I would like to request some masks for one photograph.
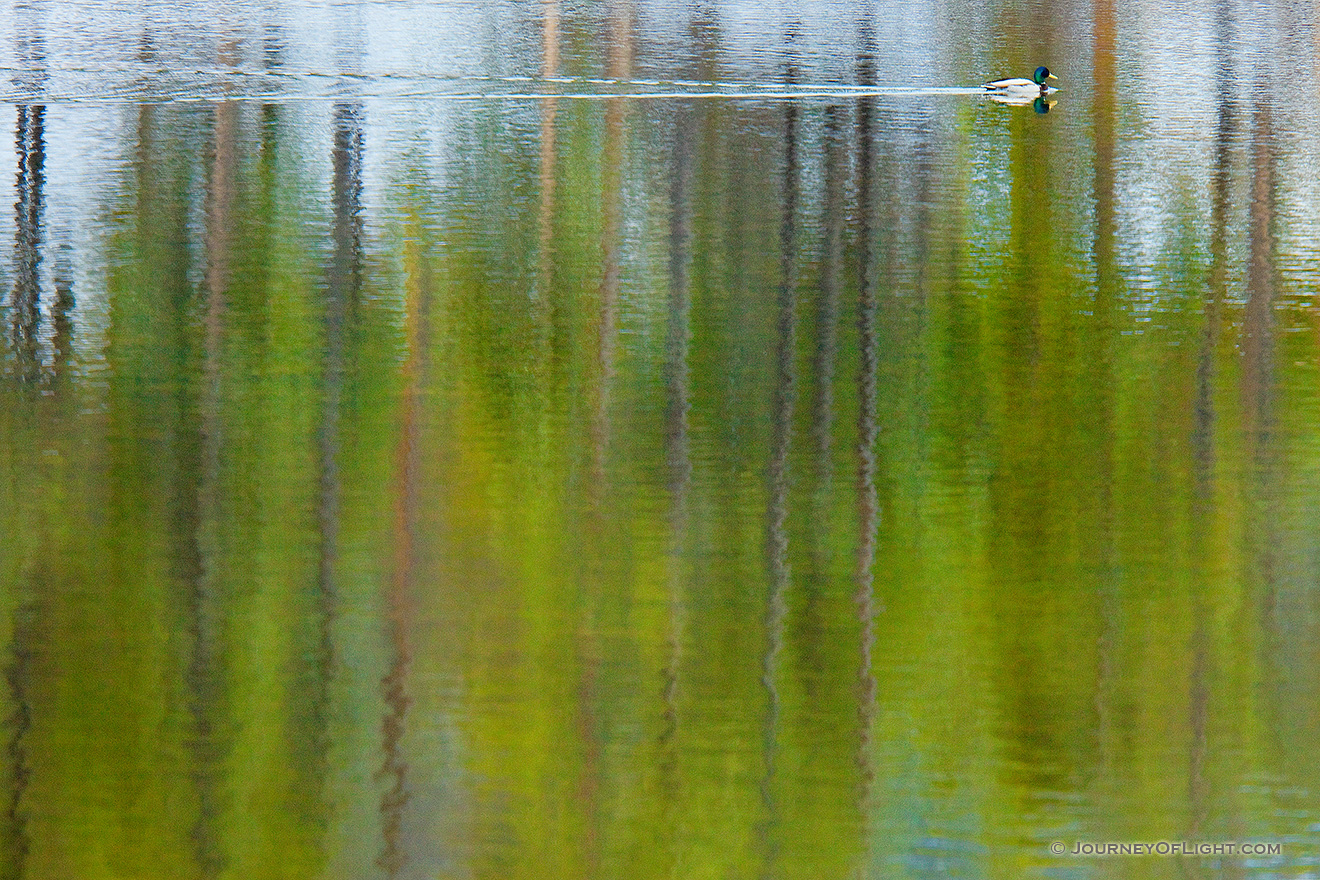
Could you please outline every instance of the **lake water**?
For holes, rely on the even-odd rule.
[[[1187,2],[820,3],[666,2],[28,3],[0,15],[0,121],[15,145],[0,180],[0,331],[0,877],[467,878],[1320,877],[1320,26],[1311,3]],[[974,93],[983,79],[1028,73],[1044,63],[1060,77],[1048,102],[1009,107]],[[1075,849],[1158,843],[1206,853],[1098,856]]]

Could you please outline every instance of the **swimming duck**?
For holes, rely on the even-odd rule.
[[[1044,65],[1035,69],[1032,79],[1018,78],[1007,78],[984,83],[982,88],[993,96],[1011,99],[1022,99],[1022,103],[1028,103],[1037,97],[1051,93],[1057,90],[1046,85],[1046,79],[1057,79]]]

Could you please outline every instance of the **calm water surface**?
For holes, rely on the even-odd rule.
[[[1312,877],[1320,875],[1320,234],[1320,27],[1311,3],[1185,2],[831,4],[691,3],[29,3],[0,16],[0,120],[15,144],[0,182],[0,292],[0,875],[31,878]],[[1164,841],[1278,843],[1265,854],[1103,858],[1052,853],[1051,844]],[[1046,64],[1061,77],[1053,106],[1004,106],[958,89]]]

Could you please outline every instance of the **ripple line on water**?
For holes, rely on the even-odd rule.
[[[58,68],[44,71],[42,85],[37,88],[16,81],[0,89],[0,101],[9,103],[48,102],[161,102],[231,100],[287,100],[342,98],[346,92],[359,99],[388,98],[428,98],[471,101],[490,100],[534,101],[555,98],[578,100],[626,99],[639,100],[700,99],[749,100],[791,100],[874,97],[918,99],[985,94],[980,87],[952,87],[874,86],[838,83],[817,83],[788,86],[726,81],[505,76],[499,77],[460,77],[382,74],[367,75],[314,71],[211,71],[201,70],[180,71],[128,68],[118,70],[118,76],[83,68]],[[16,71],[0,67],[0,73]]]

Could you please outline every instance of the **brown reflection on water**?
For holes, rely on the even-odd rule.
[[[857,681],[858,725],[857,761],[859,774],[857,807],[864,824],[870,821],[874,805],[875,776],[874,731],[876,725],[878,684],[874,668],[876,614],[880,609],[875,597],[873,573],[880,516],[877,486],[876,446],[880,429],[877,422],[879,349],[876,324],[878,308],[878,274],[876,262],[873,178],[875,164],[873,123],[876,105],[870,97],[859,98],[856,110],[856,161],[858,218],[856,238],[857,262],[857,322],[858,340],[856,472],[855,487],[858,533],[856,550],[854,608],[859,626]],[[860,83],[870,84],[875,81],[874,56],[876,40],[868,19],[860,20],[858,74]]]
[[[409,862],[403,831],[405,809],[411,797],[408,782],[408,762],[403,750],[413,700],[409,695],[409,678],[414,656],[411,633],[417,609],[419,506],[421,502],[423,397],[428,378],[430,309],[433,283],[429,262],[422,253],[422,231],[415,228],[406,255],[405,275],[408,281],[405,303],[405,359],[401,369],[403,382],[398,443],[395,453],[397,475],[394,506],[393,564],[387,601],[389,642],[391,651],[390,667],[381,682],[387,713],[382,720],[383,764],[379,772],[388,785],[381,801],[383,848],[376,862],[391,877],[399,876]]]
[[[777,282],[774,357],[774,380],[771,403],[771,433],[766,518],[768,586],[764,622],[767,641],[762,661],[761,681],[766,693],[766,711],[763,726],[761,794],[765,815],[759,834],[763,861],[761,877],[775,877],[781,853],[781,808],[777,784],[781,705],[779,657],[783,647],[791,577],[788,549],[789,538],[786,526],[789,513],[789,461],[797,382],[795,361],[798,289],[797,233],[799,192],[798,107],[791,102],[783,105],[783,164],[781,178],[781,209],[779,231],[779,277]],[[792,55],[796,37],[791,27],[784,41],[790,56],[784,78],[789,86],[796,81],[797,71]]]
[[[598,289],[599,308],[595,333],[597,345],[595,366],[597,373],[591,404],[591,425],[590,504],[593,510],[599,510],[606,485],[606,459],[610,437],[611,388],[615,375],[621,260],[623,169],[629,101],[619,98],[605,99],[604,114],[604,140],[601,153],[602,178],[601,225],[600,247],[602,274]],[[624,3],[619,6],[610,22],[615,35],[611,42],[609,69],[611,78],[624,81],[630,76],[631,5]]]
[[[3,758],[0,765],[0,876],[17,879],[27,875],[31,844],[28,795],[33,771],[28,741],[33,725],[33,692],[37,654],[41,641],[37,628],[42,615],[42,595],[49,586],[39,573],[30,573],[23,584],[14,584],[9,615],[10,644],[0,663],[3,680]],[[14,279],[9,298],[13,378],[29,392],[42,380],[42,355],[40,349],[40,267],[43,229],[45,142],[44,123],[45,107],[39,104],[18,106],[15,143],[17,157],[15,218]],[[59,380],[67,364],[67,350],[72,332],[66,313],[71,303],[62,295],[55,304],[54,377]],[[39,433],[30,428],[8,438],[22,461],[35,456]],[[39,499],[21,499],[29,507]],[[33,41],[39,47],[40,31]]]
[[[410,762],[405,750],[414,700],[410,692],[414,659],[413,632],[417,612],[419,503],[421,497],[423,392],[428,376],[429,317],[433,286],[429,263],[422,251],[424,239],[417,225],[413,223],[405,253],[404,357],[400,370],[402,381],[399,424],[394,454],[395,484],[393,491],[392,563],[386,597],[387,671],[380,681],[385,712],[380,723],[383,760],[377,774],[386,784],[380,803],[382,846],[375,863],[391,878],[400,876],[411,862],[406,832],[406,812],[413,795],[409,784]],[[354,175],[348,186],[354,197],[350,208],[354,217],[361,214],[361,108],[355,108],[353,138],[359,152],[349,165]],[[355,252],[360,254],[360,242],[353,242]]]
[[[55,293],[51,322],[52,326],[52,379],[58,391],[63,390],[73,364],[74,352],[74,321],[72,315],[76,304],[69,260],[69,247],[67,243],[62,244],[54,266],[53,282]]]
[[[1117,22],[1113,0],[1096,0],[1093,7],[1094,27],[1092,54],[1094,84],[1092,129],[1095,149],[1093,186],[1096,208],[1093,248],[1095,264],[1095,295],[1087,333],[1088,361],[1097,374],[1089,424],[1093,453],[1096,516],[1092,522],[1095,549],[1090,556],[1096,578],[1098,616],[1094,708],[1096,723],[1098,790],[1109,794],[1117,787],[1118,759],[1116,752],[1119,653],[1122,647],[1121,602],[1118,585],[1114,499],[1114,370],[1112,348],[1116,301],[1122,294],[1115,250],[1117,226],[1115,190],[1115,131],[1118,110],[1116,71]]]
[[[1282,730],[1297,724],[1289,718],[1296,711],[1287,705],[1288,681],[1295,676],[1296,662],[1287,659],[1297,651],[1288,632],[1296,626],[1283,609],[1299,603],[1286,558],[1282,552],[1286,468],[1283,438],[1286,429],[1280,420],[1279,352],[1281,345],[1276,304],[1279,287],[1277,256],[1278,193],[1278,134],[1270,102],[1259,102],[1253,112],[1250,152],[1250,203],[1248,209],[1248,249],[1245,304],[1242,321],[1242,374],[1243,426],[1249,471],[1245,481],[1247,564],[1247,600],[1239,617],[1245,632],[1259,626],[1261,644],[1258,649],[1270,692],[1277,695],[1267,714]],[[1253,607],[1259,619],[1253,622],[1244,611]],[[1236,816],[1232,832],[1244,827],[1243,820]]]
[[[328,598],[335,595],[334,579],[338,553],[340,498],[339,460],[340,456],[340,414],[345,376],[345,341],[350,329],[347,324],[355,313],[361,285],[361,244],[362,222],[360,214],[362,145],[361,106],[351,104],[337,104],[334,109],[332,172],[333,227],[331,237],[333,248],[327,280],[324,310],[324,348],[321,408],[318,439],[320,493],[317,508],[319,539],[318,581],[320,594]]]
[[[692,244],[692,190],[694,175],[694,144],[698,129],[695,108],[685,104],[678,108],[674,136],[674,152],[669,211],[669,287],[664,370],[666,401],[665,429],[669,503],[668,526],[666,659],[662,677],[662,725],[659,737],[658,776],[660,781],[661,821],[666,875],[674,875],[682,857],[681,837],[683,792],[680,762],[680,700],[690,570],[689,499],[692,481],[691,445],[689,436],[691,312],[690,268]]]
[[[558,119],[558,99],[553,93],[553,86],[547,82],[545,95],[540,103],[539,172],[540,201],[538,217],[538,271],[531,307],[541,318],[537,325],[545,327],[553,281],[555,212],[556,208],[555,193],[558,176],[557,171],[556,131]],[[559,75],[559,23],[558,0],[543,0],[541,74],[548,79]]]
[[[197,406],[200,455],[195,457],[196,500],[182,497],[179,507],[192,540],[180,548],[187,579],[187,615],[192,644],[186,679],[189,695],[193,775],[199,809],[192,836],[198,868],[202,877],[217,877],[229,866],[223,840],[224,798],[224,763],[231,746],[223,717],[218,712],[225,683],[224,630],[225,606],[220,575],[220,537],[217,530],[222,520],[221,456],[225,438],[221,429],[223,343],[230,270],[230,237],[235,221],[233,214],[237,151],[237,104],[223,101],[214,107],[212,125],[212,153],[206,205],[206,274],[205,278],[202,383]],[[192,442],[181,447],[180,460],[190,461]],[[182,440],[190,429],[181,423],[178,434]]]
[[[1254,108],[1251,153],[1251,198],[1249,212],[1247,282],[1247,301],[1244,314],[1243,341],[1243,392],[1247,417],[1246,424],[1258,462],[1267,455],[1272,427],[1271,400],[1274,388],[1274,307],[1276,280],[1273,249],[1275,216],[1274,154],[1275,138],[1270,103],[1262,102]]]
[[[32,727],[31,691],[36,645],[36,603],[30,601],[18,606],[12,617],[12,646],[4,660],[3,674],[8,712],[2,721],[5,732],[1,785],[5,788],[0,803],[0,877],[17,879],[26,876],[31,845],[26,797],[32,773],[31,762],[26,740]]]
[[[40,337],[41,313],[40,267],[43,253],[43,223],[46,143],[45,132],[46,106],[39,101],[18,104],[15,142],[18,164],[15,186],[15,244],[13,258],[14,277],[9,297],[11,346],[13,350],[16,378],[30,386],[36,386],[42,379],[42,359]],[[18,10],[19,25],[17,55],[26,72],[20,76],[23,91],[35,99],[41,94],[46,65],[43,10],[23,4]]]
[[[612,415],[617,370],[623,237],[624,166],[629,144],[629,100],[609,97],[604,101],[602,143],[600,153],[600,280],[597,287],[593,357],[591,362],[587,437],[588,453],[583,531],[587,546],[578,586],[580,592],[577,631],[574,636],[578,673],[575,697],[575,728],[581,750],[581,767],[576,774],[573,809],[581,816],[581,870],[589,877],[600,873],[603,862],[608,819],[603,808],[609,793],[609,756],[606,751],[606,730],[610,714],[607,699],[610,687],[602,629],[607,618],[607,586],[613,579],[617,562],[610,550],[619,533],[612,516],[619,501],[612,492],[612,447],[616,441]],[[610,8],[607,72],[612,80],[626,80],[631,77],[635,11],[632,3],[626,0]]]
[[[1257,601],[1265,631],[1272,634],[1279,586],[1277,547],[1277,528],[1279,521],[1280,469],[1276,405],[1277,383],[1275,298],[1277,283],[1275,257],[1276,196],[1275,135],[1270,103],[1262,102],[1254,108],[1250,154],[1251,192],[1249,211],[1246,295],[1242,331],[1242,375],[1243,423],[1251,468],[1248,486],[1248,517],[1255,527],[1248,533],[1253,546],[1251,557],[1255,585],[1260,591]]]
[[[833,436],[835,417],[834,383],[838,358],[838,323],[842,284],[845,213],[844,192],[847,180],[844,132],[846,111],[838,105],[829,105],[825,110],[823,157],[824,188],[822,225],[823,233],[819,288],[814,303],[813,349],[811,363],[812,389],[811,434],[813,443],[812,496],[812,520],[822,523],[828,518],[827,502],[833,473]],[[811,571],[803,583],[808,592],[807,615],[812,616],[827,574],[829,547],[821,538],[824,530],[814,533],[810,548]]]
[[[1229,53],[1232,23],[1226,2],[1215,3],[1217,42],[1215,78],[1218,98],[1210,180],[1209,268],[1204,299],[1204,313],[1197,355],[1193,412],[1192,450],[1194,477],[1192,549],[1194,572],[1192,655],[1189,689],[1191,742],[1189,750],[1188,789],[1189,813],[1187,831],[1190,840],[1204,837],[1211,822],[1216,794],[1213,775],[1211,729],[1216,707],[1215,685],[1220,674],[1214,644],[1214,608],[1209,594],[1214,574],[1209,562],[1213,553],[1217,483],[1215,433],[1219,421],[1216,409],[1216,352],[1219,345],[1227,287],[1229,207],[1232,143],[1236,135],[1237,110],[1233,93],[1233,61]]]
[[[16,141],[18,168],[16,183],[17,199],[15,204],[16,236],[14,256],[15,276],[10,297],[11,319],[11,339],[18,378],[26,384],[35,385],[41,378],[42,361],[39,336],[41,319],[39,270],[42,253],[42,221],[45,149],[44,124],[46,107],[38,105],[19,105]]]

